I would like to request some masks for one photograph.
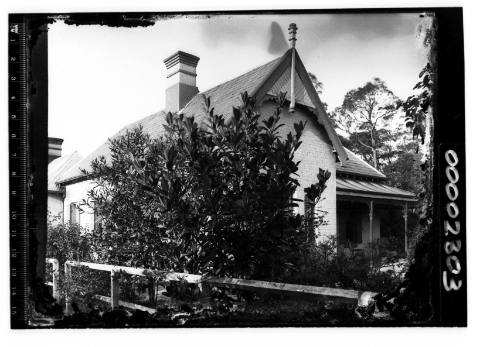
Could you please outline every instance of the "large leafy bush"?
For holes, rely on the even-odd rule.
[[[210,104],[210,99],[206,99],[206,113],[197,119],[169,113],[165,119],[164,132],[161,137],[152,139],[139,128],[128,131],[122,136],[111,141],[111,161],[100,158],[93,162],[91,174],[97,186],[90,192],[88,201],[98,212],[101,224],[93,232],[93,239],[102,245],[99,256],[102,261],[127,265],[224,276],[249,277],[264,279],[277,279],[294,270],[308,244],[314,241],[304,217],[296,212],[293,196],[299,184],[297,179],[298,163],[294,156],[301,144],[300,138],[304,129],[304,122],[294,123],[294,131],[282,136],[280,116],[285,97],[281,94],[277,99],[274,114],[266,118],[255,111],[255,100],[244,93],[241,106],[233,109],[232,117],[227,120],[221,115],[216,115]],[[317,204],[331,173],[320,169],[317,183],[306,189],[310,204]]]

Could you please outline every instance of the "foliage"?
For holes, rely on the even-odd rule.
[[[421,141],[423,145],[426,137],[426,124],[427,114],[432,111],[432,102],[435,74],[435,68],[433,68],[429,62],[424,68],[423,68],[419,74],[419,80],[413,89],[416,91],[416,94],[409,96],[406,101],[402,103],[402,107],[405,112],[405,123],[407,127],[411,129],[413,138]]]
[[[416,147],[412,142],[408,145],[399,147],[400,151],[397,157],[392,162],[388,163],[384,166],[382,171],[387,177],[388,184],[394,187],[415,193],[417,195],[421,192],[421,188],[423,173],[420,167],[421,153],[415,153],[414,147]]]
[[[90,193],[88,203],[98,209],[102,226],[95,229],[92,236],[102,245],[103,252],[99,256],[107,262],[118,262],[143,267],[236,277],[279,278],[280,274],[293,270],[298,257],[297,251],[310,239],[305,230],[303,216],[293,211],[296,204],[292,196],[299,185],[296,176],[299,163],[293,158],[301,143],[300,138],[304,128],[304,122],[294,123],[294,133],[282,134],[280,119],[281,109],[285,101],[284,95],[278,96],[275,113],[266,119],[254,110],[255,100],[244,93],[241,106],[233,109],[233,115],[226,121],[222,115],[216,115],[210,104],[210,99],[206,99],[205,122],[199,124],[194,117],[166,114],[163,136],[152,139],[139,128],[127,131],[123,136],[111,141],[111,163],[102,158],[92,162],[92,176],[97,185]],[[309,187],[309,198],[316,204],[331,173],[320,170],[317,184]]]
[[[57,259],[61,267],[67,260],[89,260],[91,252],[91,243],[88,235],[88,231],[82,228],[78,224],[62,223],[59,218],[52,218],[48,224],[47,247],[47,257]]]
[[[66,261],[93,261],[93,252],[94,246],[89,231],[77,224],[66,223],[62,223],[59,218],[53,218],[49,221],[48,228],[47,251],[47,257],[57,259],[59,263],[59,287],[60,293],[64,296],[69,296],[74,300],[78,299],[81,302],[88,303],[91,298],[94,294],[109,295],[109,274],[100,273],[92,270],[76,268],[72,268],[71,276],[67,277],[65,271],[64,265]]]
[[[431,140],[433,122],[432,121],[432,113],[434,98],[435,81],[437,76],[436,43],[436,38],[437,22],[432,14],[428,13],[421,16],[421,20],[417,32],[423,46],[427,51],[427,63],[422,69],[418,76],[419,80],[414,86],[415,94],[410,96],[401,104],[406,116],[405,121],[406,125],[412,132],[414,138],[420,140],[422,146],[425,145],[425,140]],[[424,150],[424,156],[430,154],[430,149],[431,145],[429,142]]]
[[[417,141],[416,152],[421,152],[420,161],[420,182],[418,194],[420,198],[418,208],[422,226],[429,228],[432,222],[433,196],[433,182],[432,178],[434,165],[432,136],[434,123],[433,118],[433,110],[435,82],[437,75],[435,50],[436,42],[435,36],[436,28],[436,22],[432,15],[427,14],[423,19],[419,28],[419,34],[422,39],[423,46],[428,49],[428,62],[418,75],[419,79],[414,88],[415,94],[407,98],[407,100],[400,105],[405,113],[405,122],[413,137]]]
[[[286,280],[287,282],[330,287],[338,287],[346,289],[381,291],[391,288],[401,282],[404,265],[399,269],[395,269],[395,264],[399,264],[399,257],[386,251],[394,248],[394,245],[387,245],[387,249],[380,245],[375,245],[364,254],[360,255],[349,254],[338,250],[337,238],[332,236],[310,247],[307,257],[303,263],[299,272],[291,274]],[[368,256],[370,252],[373,252],[373,257]]]
[[[96,254],[99,262],[110,264],[117,264],[135,267],[158,268],[163,268],[169,263],[168,252],[162,253],[160,246],[165,244],[163,235],[154,214],[156,206],[150,197],[132,178],[130,167],[130,156],[137,156],[147,157],[151,165],[160,168],[159,156],[156,155],[159,148],[148,135],[143,132],[141,128],[136,128],[128,131],[118,138],[110,140],[111,161],[109,165],[103,157],[96,159],[92,164],[92,174],[94,185],[89,194],[90,199],[86,202],[93,208],[98,221],[92,232],[93,241],[97,244]]]
[[[91,305],[90,310],[85,311],[75,307],[75,314],[55,322],[55,328],[107,328],[140,327],[144,328],[161,327],[230,327],[295,326],[299,327],[308,326],[358,326],[364,323],[357,318],[351,304],[338,301],[332,301],[326,302],[291,296],[286,298],[269,295],[260,297],[253,301],[237,300],[233,299],[229,296],[212,300],[211,305],[184,304],[159,308],[154,314],[139,310],[130,311],[122,307],[114,310],[106,309],[97,305]],[[230,295],[234,298],[235,289]]]
[[[394,121],[400,101],[381,79],[375,78],[361,87],[349,91],[345,95],[342,106],[336,108],[332,115],[335,126],[347,134],[351,145],[350,149],[372,163],[375,168],[388,161],[394,156],[392,143],[400,136],[399,130],[394,128]]]
[[[406,115],[405,122],[416,140],[417,152],[421,153],[420,174],[421,179],[418,190],[419,202],[418,207],[419,225],[413,232],[413,238],[417,240],[413,260],[406,275],[405,281],[398,287],[389,292],[383,294],[377,301],[377,305],[385,308],[400,321],[431,321],[434,317],[434,306],[438,297],[439,285],[435,280],[439,275],[434,259],[438,257],[437,223],[433,222],[433,184],[434,158],[433,154],[434,146],[432,138],[434,125],[433,112],[435,80],[437,75],[436,62],[436,20],[432,14],[424,14],[418,30],[424,47],[428,49],[428,62],[418,76],[419,80],[415,87],[415,94],[411,96],[401,105]],[[386,304],[393,301],[391,305]]]

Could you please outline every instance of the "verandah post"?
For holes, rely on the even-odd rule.
[[[407,227],[408,219],[408,205],[406,202],[403,209],[404,227],[404,240],[405,254],[408,258],[408,242],[407,238],[408,226]]]
[[[370,246],[370,259],[372,262],[373,258],[373,215],[373,200],[370,200],[369,209],[369,228]]]

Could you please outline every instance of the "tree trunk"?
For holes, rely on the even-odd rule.
[[[377,154],[374,137],[374,128],[373,126],[370,132],[371,141],[373,160],[373,165],[375,169],[378,169],[378,165]]]

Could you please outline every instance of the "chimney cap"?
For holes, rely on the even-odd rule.
[[[63,145],[61,144],[65,141],[61,138],[51,137],[48,137],[48,140],[49,144],[58,145]]]
[[[183,51],[177,51],[163,61],[167,68],[167,69],[179,63],[181,63],[196,67],[200,58],[194,55],[187,53]]]
[[[49,163],[55,159],[61,157],[62,151],[62,147],[63,139],[60,138],[50,137],[48,139],[48,161]]]

